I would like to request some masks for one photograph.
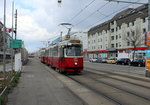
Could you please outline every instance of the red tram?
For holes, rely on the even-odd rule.
[[[83,63],[82,48],[82,44],[80,40],[72,40],[68,39],[70,40],[65,40],[58,43],[54,44],[51,45],[42,52],[43,54],[41,56],[41,62],[45,63],[45,64],[49,65],[54,68],[58,70],[60,71],[58,72],[79,72],[83,71]]]

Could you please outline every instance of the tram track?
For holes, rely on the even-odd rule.
[[[85,71],[88,72],[96,74],[94,75],[99,75],[110,78],[124,82],[132,84],[139,86],[144,87],[148,89],[150,89],[150,85],[149,82],[150,84],[150,79],[138,77],[136,77],[132,75],[118,73],[108,72],[109,71],[97,70],[88,68],[87,67]]]
[[[123,73],[115,72],[108,71],[102,70],[98,70],[93,68],[85,67],[84,68],[87,72],[87,70],[90,71],[88,70],[92,71],[92,70],[96,71],[100,72],[99,71],[103,73],[107,73],[115,75],[117,75],[130,78],[135,79],[137,79],[141,81],[145,81],[150,82],[150,79],[148,79],[140,77],[137,78],[137,75],[136,78],[133,74],[125,73],[121,72]]]
[[[90,75],[86,76],[88,78],[89,77],[94,80],[96,81],[107,85],[121,90],[126,92],[137,96],[147,100],[150,100],[150,95],[149,94],[144,96],[144,93],[142,96],[142,93],[137,93],[137,91],[135,91],[127,87],[125,88],[122,86],[117,84],[113,84],[114,82],[113,80],[113,83],[112,83],[107,80],[107,81],[99,79],[95,79],[98,77],[96,76],[92,77],[94,76],[88,76]],[[120,84],[128,84],[124,82],[122,83]],[[147,91],[149,91],[149,89],[144,89]],[[141,89],[142,89],[146,87],[141,87],[143,88],[140,87]],[[135,86],[133,86],[138,88],[140,88],[136,86]],[[117,83],[119,81],[120,82],[118,79]],[[128,85],[130,85],[129,83]],[[116,82],[116,81],[115,80],[115,82]],[[132,85],[132,84],[131,83],[131,85]]]
[[[118,105],[123,105],[121,103],[108,96],[101,92],[93,88],[88,85],[81,82],[69,76],[69,78],[80,84],[93,91],[96,93],[97,93],[108,100],[109,102],[110,100],[113,104]]]
[[[101,74],[97,73],[93,73],[88,70],[87,72],[85,69],[85,73],[83,75],[79,76],[75,76],[69,75],[68,77],[82,85],[107,99],[118,105],[140,105],[144,103],[144,105],[149,105],[150,103],[150,96],[146,94],[147,95],[145,95],[140,92],[135,91],[129,88],[124,88],[121,86],[111,83],[112,81],[116,80],[111,77],[109,78],[110,73],[102,72]],[[143,89],[148,91],[150,88],[149,88],[146,86],[144,86],[136,84],[132,84],[132,82],[128,81],[128,82],[117,79],[119,80],[116,81],[122,82],[123,85],[129,84],[130,87],[133,87]],[[141,81],[139,82],[145,82],[143,78]],[[113,72],[112,74],[115,75]],[[125,78],[125,76],[122,77]],[[97,71],[100,72],[102,71]],[[107,81],[104,80],[106,79]],[[128,78],[127,76],[126,78]]]

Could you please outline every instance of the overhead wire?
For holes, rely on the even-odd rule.
[[[74,16],[71,18],[69,22],[73,21],[77,16],[78,16],[87,8],[93,3],[97,0],[92,0],[91,2],[82,9]]]
[[[125,6],[122,8],[116,11],[114,11],[108,15],[104,15],[102,16],[106,16],[101,19],[97,21],[93,24],[87,27],[87,28],[90,27],[95,26],[95,23],[97,23],[107,18],[115,13],[117,13],[126,8],[134,4],[130,4],[126,6]],[[138,2],[142,0],[140,0],[135,1]]]
[[[75,24],[74,26],[78,26],[76,25],[80,24],[86,20],[90,17],[94,15],[94,14],[98,12],[103,15],[106,16],[106,15],[98,11],[107,5],[107,4],[111,2],[108,2],[106,3],[99,8],[95,11],[82,20]]]

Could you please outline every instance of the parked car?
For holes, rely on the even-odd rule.
[[[102,63],[102,58],[98,58],[96,62],[101,63]]]
[[[102,58],[102,63],[107,63],[107,58]]]
[[[106,63],[107,59],[108,58],[98,58],[96,62],[101,63]]]
[[[96,62],[97,60],[97,58],[92,58],[88,61],[92,62]]]
[[[145,66],[146,60],[144,59],[133,59],[135,60],[131,61],[129,65],[134,66],[139,66],[140,67]]]
[[[132,61],[128,58],[121,58],[117,60],[116,63],[117,64],[127,65]]]
[[[117,60],[117,58],[109,58],[106,62],[108,63],[115,64]]]

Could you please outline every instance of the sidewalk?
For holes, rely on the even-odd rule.
[[[34,59],[30,59],[28,64],[25,66],[21,76],[20,79],[18,86],[15,88],[14,88],[13,92],[9,94],[8,98],[8,102],[7,105],[83,105],[83,102],[78,98],[71,92],[57,79],[49,72],[48,71],[46,67],[42,64],[36,58]]]

